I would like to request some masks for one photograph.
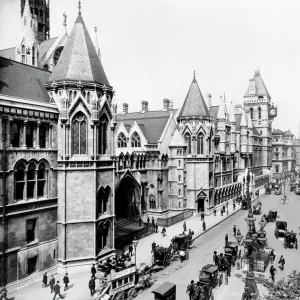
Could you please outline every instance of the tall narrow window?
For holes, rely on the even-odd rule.
[[[107,115],[103,115],[100,120],[99,127],[99,154],[107,154],[107,150],[108,138],[107,139],[108,133],[108,120],[106,116]]]
[[[203,152],[203,141],[204,137],[202,133],[200,133],[197,137],[197,154],[203,154],[204,150]]]
[[[261,119],[261,108],[259,106],[258,111],[258,119]]]
[[[79,111],[73,119],[72,124],[72,154],[78,155],[87,154],[87,125],[85,115]]]
[[[35,241],[36,237],[36,219],[26,220],[26,237],[27,243],[29,243]]]
[[[39,197],[43,197],[45,193],[45,191],[46,185],[45,187],[46,179],[45,169],[45,165],[43,162],[39,164],[38,171],[38,179],[37,177],[38,182],[37,195]]]
[[[27,198],[34,198],[35,193],[36,175],[36,165],[33,163],[32,163],[28,166],[27,177]]]
[[[39,130],[39,140],[40,148],[45,148],[46,146],[46,126],[45,124],[41,124]]]
[[[131,146],[134,147],[141,147],[141,140],[139,134],[136,132],[134,132],[131,137]]]
[[[124,133],[122,131],[118,136],[118,148],[120,148],[127,147],[127,139]]]
[[[35,66],[35,48],[33,45],[32,50],[32,65]]]
[[[34,123],[28,122],[27,126],[26,127],[26,143],[27,147],[32,148],[33,146],[33,135],[34,127]]]
[[[11,125],[10,132],[11,142],[11,146],[14,147],[20,147],[20,124],[16,122],[13,122]]]
[[[250,111],[250,116],[252,120],[253,118],[253,108],[251,106]]]
[[[25,165],[22,163],[20,163],[17,167],[15,173],[15,199],[18,200],[22,200],[24,196],[25,178]]]
[[[191,135],[188,133],[186,133],[185,136],[185,141],[187,144],[187,153],[190,154],[191,154]]]
[[[22,59],[22,63],[25,64],[26,62],[26,52],[25,45],[22,45],[21,52]],[[26,19],[25,17],[24,21],[25,23],[25,19]]]

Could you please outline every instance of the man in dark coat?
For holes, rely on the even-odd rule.
[[[140,217],[139,218],[139,226],[143,225],[142,224],[142,221]]]
[[[91,296],[93,296],[95,292],[95,281],[93,275],[89,281],[89,285],[88,283],[90,291],[91,292]]]
[[[281,270],[283,271],[284,270],[285,260],[283,256],[282,254],[278,262],[280,265],[281,263]]]
[[[43,282],[42,280],[43,284],[42,287],[47,287],[47,271],[43,276]]]
[[[158,233],[158,224],[156,222],[155,229],[156,233]]]
[[[91,268],[91,272],[93,277],[95,278],[96,271],[95,264],[93,264],[93,266]]]
[[[275,278],[276,270],[274,266],[272,265],[271,264],[270,271],[270,275],[273,282],[275,282]]]
[[[129,246],[129,253],[132,258],[133,247],[131,243]]]
[[[148,215],[147,220],[148,226],[150,222],[150,219]]]
[[[217,251],[214,251],[213,260],[216,266],[217,265],[219,264],[219,258],[217,254]]]
[[[189,295],[189,299],[192,300],[194,295],[194,282],[192,279],[191,283],[187,286],[187,291],[186,291]]]
[[[51,291],[51,293],[54,291],[55,279],[53,275],[52,274],[49,282]]]
[[[153,252],[154,254],[154,250],[156,247],[156,243],[154,242],[152,243],[152,247],[151,254]]]
[[[153,216],[152,219],[152,225],[155,226],[155,222]]]
[[[57,299],[56,298],[56,295],[60,295],[59,296],[62,300],[63,298],[60,293],[60,288],[59,281],[57,281],[56,285],[54,287],[54,295],[53,300]]]
[[[65,283],[64,291],[68,290],[68,284],[69,282],[68,273],[66,273],[63,279],[64,285]]]
[[[203,221],[203,225],[202,223],[203,227],[203,231],[206,231],[206,224],[204,220]]]
[[[204,212],[201,212],[201,221],[204,221],[204,216],[205,218]]]
[[[236,230],[237,232],[236,225],[234,225],[233,230],[234,237],[236,234]]]
[[[228,234],[226,234],[225,237],[225,247],[227,245],[228,241]]]

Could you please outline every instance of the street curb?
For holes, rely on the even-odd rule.
[[[239,209],[235,210],[232,214],[227,216],[223,219],[209,228],[205,231],[204,231],[198,235],[193,238],[192,237],[192,242],[193,242],[202,235],[209,231],[227,219],[232,216],[236,214],[237,212],[241,210],[241,206]],[[251,202],[251,203],[257,200],[258,199],[253,199]]]

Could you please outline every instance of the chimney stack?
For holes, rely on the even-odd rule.
[[[146,101],[142,101],[142,111],[140,112],[145,113],[147,110],[148,112],[148,102]]]
[[[163,110],[166,111],[170,110],[170,100],[166,98],[164,98],[163,101]]]
[[[128,103],[123,103],[123,115],[128,113]]]
[[[210,113],[211,110],[211,99],[212,95],[209,93],[206,94],[207,100],[207,106]]]

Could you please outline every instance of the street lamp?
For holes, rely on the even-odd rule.
[[[139,242],[139,239],[138,241],[135,237],[134,240],[132,242],[134,246],[135,252],[135,267],[136,265],[136,261],[137,253],[136,249]]]

